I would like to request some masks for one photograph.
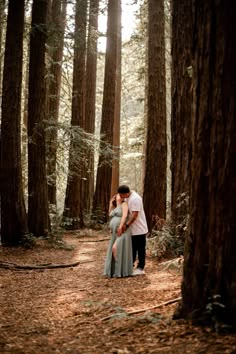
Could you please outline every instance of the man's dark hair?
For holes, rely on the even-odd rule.
[[[119,185],[118,192],[118,193],[123,194],[130,193],[130,188],[126,185],[121,185],[120,187]]]

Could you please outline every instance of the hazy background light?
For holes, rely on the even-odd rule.
[[[129,0],[125,1],[122,1],[122,41],[124,42],[129,40],[134,31],[136,26],[136,22],[135,13],[138,9],[138,5],[134,4],[131,4],[133,0]],[[104,34],[104,36],[100,36],[98,40],[98,50],[101,52],[105,52],[106,48],[106,40],[107,18],[107,12],[99,15],[98,24],[98,31]]]

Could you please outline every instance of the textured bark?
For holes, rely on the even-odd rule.
[[[51,15],[50,28],[51,37],[49,40],[49,51],[51,63],[48,76],[50,77],[48,96],[48,112],[49,128],[47,135],[47,172],[49,180],[48,187],[48,197],[49,203],[56,205],[56,165],[57,143],[57,126],[59,115],[59,109],[60,95],[61,81],[62,63],[64,43],[64,36],[66,20],[66,14],[67,0],[53,0],[51,7]]]
[[[165,71],[165,44],[164,31],[165,27],[164,4],[164,0],[149,0],[148,5],[148,26],[149,24],[148,33],[148,104],[147,127],[147,137],[145,167],[144,190],[143,199],[148,226],[150,231],[154,225],[156,217],[166,218],[166,190],[167,186],[166,182],[167,158],[166,116],[166,94]]]
[[[194,27],[194,35],[193,48],[194,52],[193,75],[193,114],[192,147],[190,205],[190,228],[185,251],[184,278],[182,288],[183,301],[181,309],[183,316],[199,316],[205,313],[207,304],[214,302],[214,297],[218,296],[216,301],[224,305],[223,309],[218,306],[218,312],[213,314],[228,322],[236,323],[236,228],[236,210],[235,206],[236,184],[236,165],[235,161],[236,151],[236,98],[236,46],[236,25],[234,13],[235,4],[233,0],[223,1],[193,1]]]
[[[105,70],[104,87],[103,98],[102,113],[101,130],[100,132],[101,138],[99,159],[97,171],[96,186],[93,201],[93,213],[100,217],[105,221],[107,220],[107,216],[111,189],[112,167],[112,157],[110,158],[104,153],[104,149],[108,143],[112,149],[113,139],[113,131],[115,111],[116,84],[117,74],[116,70],[117,68],[117,48],[118,40],[117,42],[118,30],[118,8],[120,0],[115,1],[109,0],[108,3],[108,13],[107,36],[107,45],[105,63]]]
[[[86,88],[85,111],[85,131],[91,134],[95,134],[95,117],[96,105],[95,107],[96,99],[96,83],[97,61],[97,50],[98,22],[99,0],[90,0],[89,20],[88,31],[87,59],[86,64]],[[88,163],[86,172],[86,176],[84,192],[84,207],[88,213],[92,207],[92,202],[94,191],[94,151],[93,147],[88,147],[88,158],[87,156]]]
[[[72,127],[79,127],[84,129],[85,121],[85,65],[86,43],[86,24],[87,4],[87,0],[77,0],[76,5],[75,28],[74,57],[73,82],[72,103],[72,114],[71,123]],[[83,202],[82,198],[83,192],[83,181],[82,177],[85,172],[82,155],[82,159],[75,161],[74,156],[78,155],[79,157],[83,153],[82,149],[86,150],[84,143],[80,141],[72,136],[71,140],[69,162],[69,171],[67,183],[64,212],[64,217],[69,218],[72,229],[75,229],[84,225],[83,216]]]
[[[114,123],[113,132],[113,140],[114,158],[112,162],[112,173],[111,192],[111,196],[116,193],[119,186],[119,162],[120,152],[119,154],[120,146],[120,126],[121,104],[121,43],[122,45],[121,36],[121,3],[119,2],[117,17],[118,15],[118,29],[117,42],[118,40],[117,47],[117,71],[116,86],[115,109]]]
[[[46,107],[45,92],[46,85],[45,78],[45,54],[46,32],[46,23],[49,0],[34,0],[32,8],[32,20],[30,38],[30,51],[29,74],[29,86],[28,109],[28,219],[30,232],[37,236],[47,235],[50,227],[49,223],[48,204],[45,152],[45,134],[44,123]]]
[[[184,1],[172,0],[172,89],[171,132],[171,154],[172,158],[171,165],[172,176],[171,199],[171,213],[172,219],[177,225],[181,223],[188,213],[189,209],[190,168],[191,148],[191,116],[192,94],[192,70],[192,55],[191,51],[192,41],[192,8],[191,1]]]
[[[21,153],[21,132],[20,128],[21,114],[21,97],[22,75],[23,47],[24,17],[24,0],[15,1],[10,0],[8,4],[8,14],[6,40],[4,63],[3,82],[2,117],[1,124],[1,240],[4,245],[10,246],[14,246],[19,244],[24,234],[28,232],[27,219],[24,201],[22,182]]]

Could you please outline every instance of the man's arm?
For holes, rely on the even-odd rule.
[[[137,219],[138,215],[139,212],[137,211],[132,211],[132,213],[130,219],[125,223],[125,227],[127,228]]]

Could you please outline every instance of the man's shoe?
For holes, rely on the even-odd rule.
[[[133,275],[133,276],[140,275],[145,275],[145,270],[140,268],[136,268],[135,270],[134,268]]]

